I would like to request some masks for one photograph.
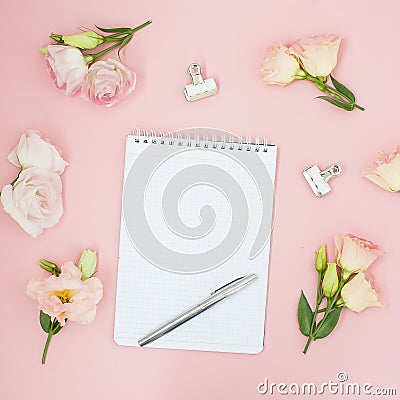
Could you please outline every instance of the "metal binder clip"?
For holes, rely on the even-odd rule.
[[[193,63],[188,67],[188,72],[192,79],[192,84],[186,85],[184,91],[185,96],[188,101],[192,101],[204,98],[213,95],[217,93],[218,89],[215,82],[213,78],[206,79],[204,80],[201,74],[201,68],[199,64]]]
[[[331,188],[328,183],[329,180],[334,177],[340,175],[342,170],[341,166],[337,164],[333,164],[321,172],[318,166],[315,165],[308,168],[303,171],[303,174],[313,191],[317,197],[322,197],[331,191]]]

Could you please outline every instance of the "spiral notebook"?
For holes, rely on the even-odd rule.
[[[237,137],[214,129],[192,128],[165,135],[159,132],[137,129],[127,137],[122,205],[114,338],[118,345],[138,346],[138,339],[185,310],[200,302],[216,289],[241,276],[256,273],[258,278],[255,282],[145,347],[212,351],[257,354],[263,349],[269,257],[269,245],[274,213],[274,183],[277,147],[264,140]]]

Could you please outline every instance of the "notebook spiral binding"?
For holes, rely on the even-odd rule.
[[[135,136],[135,142],[152,143],[154,144],[159,143],[165,145],[174,145],[190,147],[199,147],[217,149],[241,150],[249,151],[253,150],[256,152],[268,152],[268,142],[266,138],[253,137],[247,136],[243,141],[243,137],[220,133],[213,133],[209,135],[206,133],[194,133],[193,137],[188,134],[183,134],[179,132],[164,131],[158,130],[138,128],[134,128],[132,135]]]

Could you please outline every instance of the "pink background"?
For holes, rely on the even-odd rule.
[[[2,271],[1,308],[1,399],[97,398],[146,399],[260,399],[256,386],[266,378],[277,383],[327,382],[343,370],[352,382],[369,382],[378,388],[398,386],[399,332],[399,195],[385,192],[359,176],[379,149],[391,149],[399,144],[398,73],[400,58],[394,33],[399,33],[397,2],[291,0],[277,1],[248,0],[239,7],[229,0],[196,2],[172,0],[70,1],[63,3],[42,0],[4,3],[0,30],[1,122],[0,185],[11,182],[18,171],[5,158],[26,128],[38,128],[59,147],[70,164],[63,177],[65,212],[60,223],[33,240],[6,214],[0,211]],[[266,136],[280,148],[277,182],[277,217],[273,236],[266,324],[266,347],[258,356],[118,347],[113,340],[113,331],[124,142],[125,134],[134,126],[176,129],[192,126],[213,126],[241,135]],[[136,25],[153,18],[153,24],[138,34],[126,51],[125,61],[138,75],[137,89],[132,96],[111,109],[98,108],[78,98],[68,98],[54,88],[38,51],[52,31],[71,35],[78,27]],[[332,256],[332,236],[343,231],[363,236],[379,244],[386,253],[372,268],[388,308],[370,309],[357,316],[346,309],[337,330],[327,339],[313,343],[307,356],[301,353],[306,339],[298,332],[296,309],[301,287],[312,300],[317,277],[313,269],[314,252],[322,242],[327,242]],[[71,323],[52,341],[46,366],[39,364],[46,335],[40,329],[35,303],[24,294],[28,279],[47,275],[34,264],[43,256],[58,263],[77,258],[84,247],[98,249],[100,260],[98,275],[106,288],[95,321],[86,327]],[[319,93],[310,83],[298,82],[287,88],[264,87],[258,71],[266,48],[276,40],[292,41],[302,35],[332,32],[344,37],[335,76],[352,88],[366,111],[348,113],[313,98]],[[316,200],[300,172],[314,162],[322,167],[334,162],[343,164],[344,174],[332,182],[333,192],[326,198]],[[220,86],[220,94],[202,101],[187,104],[181,89],[190,81],[185,69],[193,61],[201,64],[207,77],[214,77]]]

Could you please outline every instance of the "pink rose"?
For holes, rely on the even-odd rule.
[[[352,274],[368,268],[383,252],[378,249],[378,246],[369,241],[357,237],[352,235],[345,235],[336,235],[335,240],[337,263],[344,271],[344,276],[345,278]]]
[[[391,153],[392,154],[387,154],[383,151],[377,154],[377,156],[374,160],[375,168],[372,172],[364,173],[363,176],[384,189],[393,192],[400,192],[400,146]]]
[[[107,61],[98,61],[91,65],[88,71],[88,74],[83,84],[81,97],[98,105],[109,107],[113,105],[133,92],[136,82],[136,74],[131,72],[128,68],[121,63],[115,60],[109,58]]]
[[[267,50],[267,53],[262,65],[261,71],[263,78],[263,82],[266,84],[287,85],[291,83],[296,79],[296,75],[300,67],[296,58],[289,53],[289,49],[282,44],[279,45],[275,44]]]
[[[83,281],[81,279],[81,271],[75,266],[73,262],[67,262],[61,266],[61,272],[58,277],[53,275],[42,281],[35,279],[30,280],[27,286],[27,294],[32,298],[38,301],[38,306],[40,310],[59,321],[62,327],[65,323],[66,319],[83,324],[89,323],[95,318],[96,312],[96,304],[101,300],[103,293],[103,287],[101,281],[94,276]]]
[[[369,271],[361,271],[348,282],[344,286],[341,292],[341,296],[345,306],[355,312],[362,312],[365,308],[374,306],[379,307],[383,307],[384,305],[378,294],[374,288],[374,277]]]
[[[62,174],[65,168],[68,164],[61,156],[59,150],[48,141],[41,138],[38,131],[32,130],[28,130],[22,135],[18,144],[8,156],[8,160],[14,165],[23,169],[34,167],[38,167],[50,170],[58,174]]]
[[[62,195],[61,197],[62,185],[60,177],[57,173],[38,167],[32,167],[22,171],[15,183],[4,186],[1,192],[0,199],[4,209],[25,231],[33,237],[37,236],[42,232],[44,228],[48,228],[56,224],[61,218],[63,212]]]
[[[59,45],[48,45],[45,57],[49,73],[58,88],[64,91],[67,96],[73,95],[80,90],[88,70],[85,59],[80,50],[74,47]]]
[[[337,63],[337,59],[338,51],[341,40],[339,36],[332,34],[322,35],[311,37],[306,37],[298,39],[297,41],[293,43],[290,49],[299,59],[306,72],[315,77],[325,77],[329,75],[335,67]]]

